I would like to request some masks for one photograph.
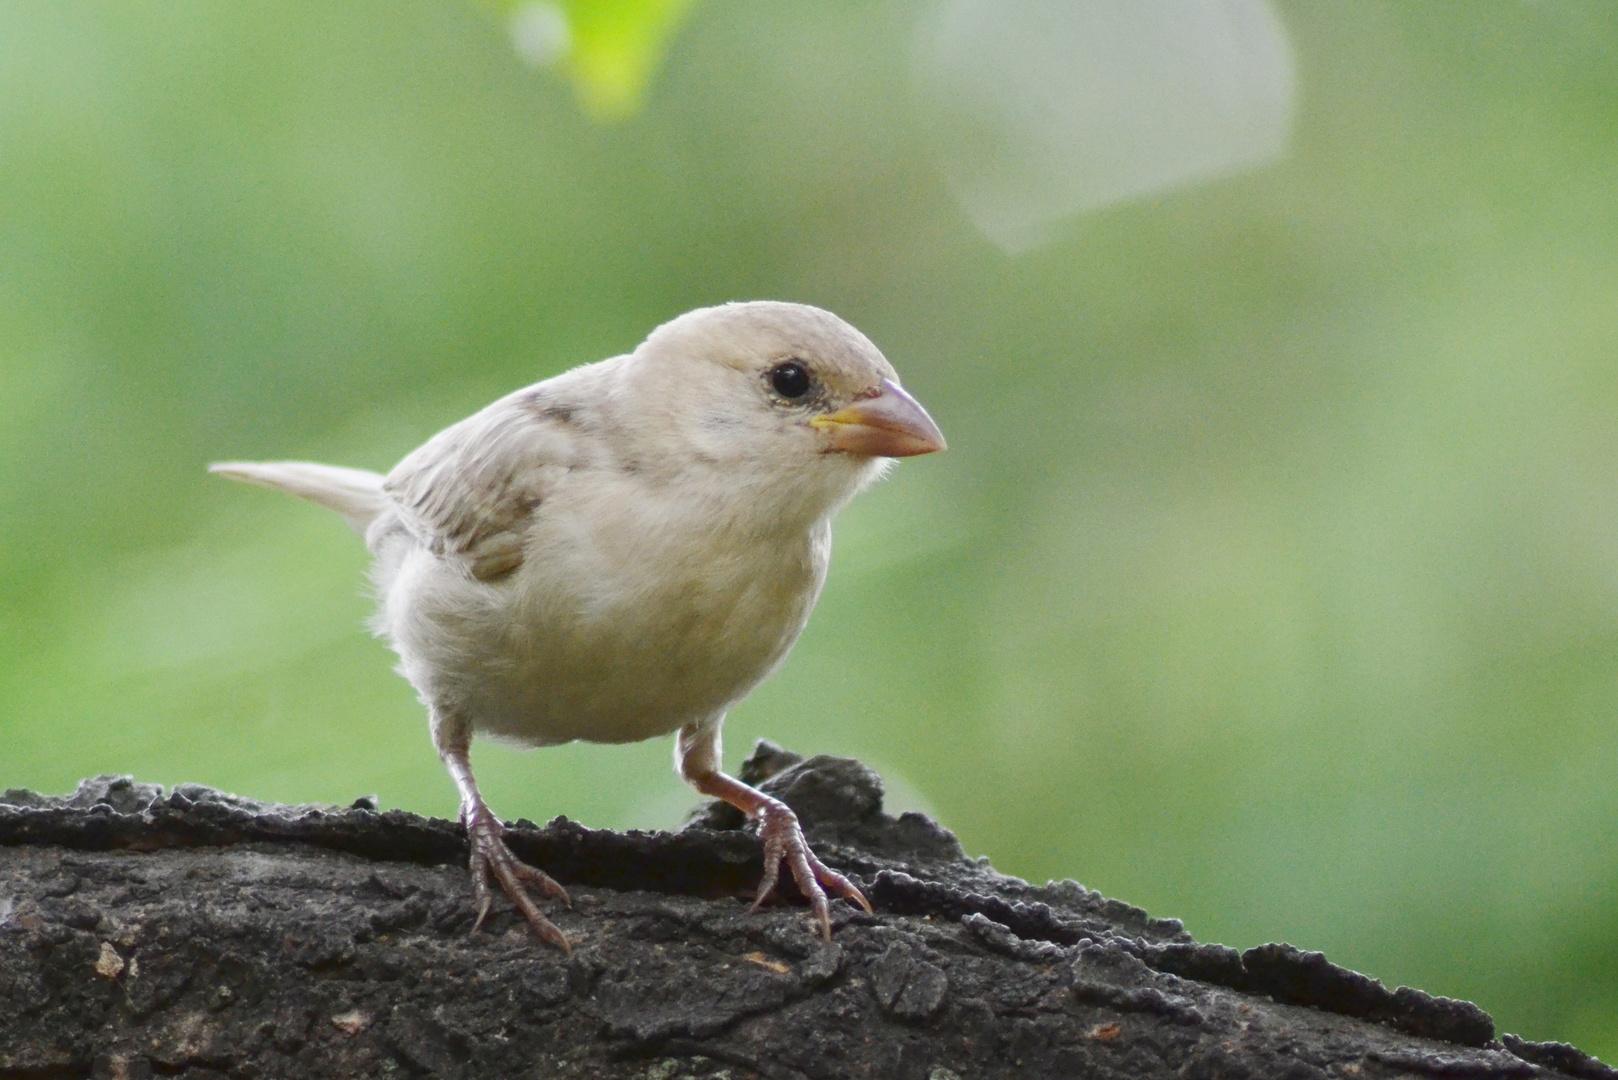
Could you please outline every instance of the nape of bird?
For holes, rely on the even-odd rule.
[[[826,579],[834,514],[896,458],[943,450],[945,440],[925,410],[902,389],[891,365],[863,334],[826,310],[786,302],[748,302],[698,309],[662,325],[630,354],[585,365],[510,394],[431,438],[387,474],[302,462],[224,463],[211,471],[294,494],[336,511],[363,537],[374,559],[371,573],[378,604],[372,627],[399,655],[399,669],[427,705],[433,742],[458,790],[480,927],[497,884],[542,939],[567,950],[571,943],[541,911],[529,891],[567,901],[561,884],[513,856],[474,779],[469,754],[474,733],[541,747],[576,740],[617,744],[675,733],[675,769],[694,788],[758,820],[765,861],[754,909],[775,891],[783,861],[809,902],[822,937],[831,933],[827,888],[870,911],[856,884],[816,859],[788,806],[721,771],[721,726],[727,712],[780,666],[803,629]]]

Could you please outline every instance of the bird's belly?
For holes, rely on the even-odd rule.
[[[756,566],[723,550],[670,551],[666,537],[661,550],[616,551],[603,544],[552,545],[550,558],[526,562],[511,581],[492,586],[458,577],[453,590],[476,595],[434,605],[435,589],[416,589],[418,624],[430,628],[413,643],[396,640],[406,674],[432,705],[459,710],[480,732],[535,746],[578,740],[612,743],[644,740],[719,714],[741,699],[779,664],[801,631],[819,590],[824,565],[807,537],[803,551],[774,549]],[[443,575],[443,565],[433,558],[423,571]]]

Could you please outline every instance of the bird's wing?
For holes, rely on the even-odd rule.
[[[570,408],[556,404],[544,384],[510,395],[438,434],[403,460],[384,481],[383,490],[399,508],[406,523],[429,550],[444,557],[465,559],[473,576],[486,581],[508,574],[522,564],[528,521],[558,480],[585,457],[581,434]]]

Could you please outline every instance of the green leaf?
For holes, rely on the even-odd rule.
[[[507,14],[515,48],[531,63],[556,66],[572,80],[582,108],[597,119],[614,122],[631,116],[642,107],[647,90],[665,54],[670,38],[693,0],[508,0],[500,5]]]

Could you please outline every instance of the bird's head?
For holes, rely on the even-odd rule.
[[[694,310],[661,326],[628,359],[622,391],[662,444],[680,447],[691,459],[763,481],[796,481],[823,491],[827,500],[837,504],[880,474],[888,459],[944,450],[946,441],[924,408],[901,387],[893,367],[864,334],[833,314],[812,306],[779,302],[745,302]]]

